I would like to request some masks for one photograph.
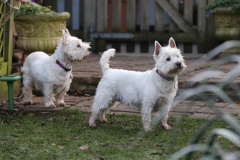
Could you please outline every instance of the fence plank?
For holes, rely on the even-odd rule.
[[[95,22],[96,16],[95,18],[96,12],[96,1],[94,0],[84,0],[84,10],[85,8],[84,15],[84,27],[83,29],[84,33],[83,35],[85,40],[89,39],[88,28],[91,24],[94,27],[96,27],[96,20]]]
[[[136,19],[136,1],[134,0],[127,0],[127,16],[126,14],[127,22],[127,31],[129,32],[133,32],[135,31]]]
[[[157,4],[161,6],[164,10],[166,12],[167,12],[172,19],[183,31],[189,33],[193,33],[195,32],[190,24],[184,19],[183,18],[180,13],[179,13],[174,9],[175,8],[171,6],[167,0],[156,0]]]
[[[164,11],[159,5],[155,4],[155,32],[160,32],[160,33],[164,32]]]
[[[193,0],[184,0],[184,17],[192,26],[193,22]],[[185,43],[183,44],[184,46],[184,53],[192,53],[192,43]]]
[[[141,0],[141,32],[149,32],[149,0]]]
[[[114,32],[120,32],[121,28],[121,0],[112,0],[113,5],[112,6],[112,10],[113,8],[112,12],[113,16],[112,19],[113,25],[112,25],[113,27],[112,28]]]
[[[169,27],[169,31],[172,32],[178,32],[178,27],[176,23],[171,19],[170,18]],[[170,2],[172,5],[174,9],[174,10],[178,11],[179,4],[179,0],[170,0]]]
[[[191,24],[193,24],[193,0],[184,0],[184,18]]]
[[[97,1],[96,2],[96,9],[97,7],[96,11],[97,15],[96,13],[96,32],[103,32],[107,30],[107,5],[108,1],[106,0],[99,0]],[[106,50],[106,41],[105,41],[101,39],[97,40],[95,44],[98,49],[98,51],[102,52]]]
[[[129,0],[125,1],[127,2],[127,12],[126,16],[127,20],[127,32],[135,32],[136,26],[136,15],[137,17],[136,12],[136,0]],[[135,52],[134,51],[135,42],[129,42],[127,43],[126,44],[126,52],[131,53]]]
[[[107,22],[107,0],[99,0],[95,1],[97,2],[97,15],[96,22],[97,20],[96,26],[97,24],[96,31],[99,32],[103,32],[107,30],[106,26]]]
[[[207,26],[206,41],[205,40],[207,47],[206,45],[206,49],[207,51],[211,50],[220,43],[215,34],[216,28],[213,15],[209,16],[207,19],[206,17],[207,22]],[[208,0],[208,4],[212,2],[214,0]]]
[[[206,52],[206,42],[205,44],[206,38],[206,16],[205,18],[206,14],[206,0],[198,0],[198,31],[200,38],[200,42],[198,44],[198,52],[201,53]]]
[[[67,1],[65,0],[64,7],[66,8],[63,8],[67,11],[69,11],[70,15],[74,14],[73,13],[72,6],[72,0]],[[70,17],[67,21],[66,23],[68,23],[65,25],[70,26],[70,29],[72,29],[72,25],[73,17],[71,16]]]

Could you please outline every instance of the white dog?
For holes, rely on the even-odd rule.
[[[96,127],[95,121],[97,117],[101,122],[106,122],[107,120],[104,113],[111,106],[113,106],[115,101],[119,101],[131,107],[141,110],[143,126],[145,131],[151,130],[151,113],[154,111],[161,111],[162,116],[161,123],[165,130],[169,130],[172,128],[167,124],[168,114],[171,107],[171,104],[176,94],[178,87],[178,79],[177,75],[186,68],[184,61],[179,49],[177,49],[174,39],[170,38],[168,46],[163,47],[155,40],[155,51],[153,56],[156,62],[155,67],[151,70],[144,72],[138,72],[119,69],[113,69],[109,68],[109,61],[110,57],[113,57],[115,53],[115,49],[110,49],[104,52],[100,60],[103,76],[99,84],[94,98],[94,102],[92,108],[92,113],[89,120],[89,127]]]
[[[64,97],[69,88],[73,78],[71,73],[72,69],[73,62],[82,60],[91,53],[91,48],[88,43],[82,42],[82,40],[77,38],[70,35],[67,29],[62,31],[63,36],[60,41],[59,45],[56,49],[54,54],[51,56],[49,56],[45,53],[40,51],[31,53],[26,59],[23,66],[21,70],[23,74],[23,89],[22,89],[24,97],[23,100],[24,104],[32,104],[32,93],[33,85],[35,85],[35,88],[43,91],[44,97],[44,103],[45,107],[49,107],[52,108],[56,107],[54,103],[56,99],[56,106],[65,106]]]

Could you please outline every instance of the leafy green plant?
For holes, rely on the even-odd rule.
[[[240,92],[240,88],[233,83],[232,83],[240,74],[238,69],[240,65],[240,56],[234,55],[222,58],[211,63],[213,66],[212,71],[206,71],[195,75],[190,81],[195,79],[204,82],[199,86],[194,88],[186,89],[183,93],[176,97],[176,100],[180,102],[185,100],[193,96],[197,96],[203,100],[209,108],[213,110],[217,115],[217,116],[211,119],[196,132],[191,141],[190,144],[171,155],[169,159],[171,160],[186,159],[188,160],[195,159],[194,155],[197,155],[198,159],[206,159],[213,160],[217,159],[222,160],[227,160],[229,159],[234,160],[240,159],[240,125],[238,120],[231,116],[225,113],[221,112],[219,108],[215,107],[215,104],[219,98],[220,99],[225,102],[227,102],[237,109],[237,104],[229,96],[227,91],[232,90],[238,98],[240,97],[239,92]],[[195,62],[196,66],[200,66],[205,64],[209,64],[209,60],[216,56],[224,50],[240,44],[240,41],[228,41],[217,47],[208,53],[205,58],[199,60]],[[216,67],[232,62],[237,65],[228,73],[224,73],[219,71],[216,71]],[[236,149],[229,151],[225,151],[226,147],[218,142],[224,139],[230,143],[235,146]],[[227,128],[216,127],[210,131],[210,128],[216,120],[220,120],[229,126]],[[218,83],[213,85],[211,84],[207,84],[209,78],[215,78],[221,74],[222,80]],[[205,94],[210,92],[214,95],[210,98]],[[206,141],[202,139],[204,135],[208,137]],[[194,85],[194,82],[188,85],[188,87]],[[182,123],[179,117],[178,124]],[[174,130],[178,130],[177,126]],[[178,133],[175,131],[175,135]],[[170,148],[174,148],[174,145]]]
[[[212,14],[214,9],[219,8],[231,8],[236,12],[240,12],[240,1],[238,0],[213,0],[211,3],[210,2],[206,8],[207,13],[206,17],[208,17]]]
[[[225,152],[218,143],[218,138],[221,137],[225,138],[227,140],[233,144],[238,148],[240,148],[240,126],[237,121],[230,116],[228,115],[222,114],[219,118],[221,119],[227,124],[231,127],[231,129],[215,128],[210,134],[207,141],[204,143],[200,143],[200,141],[209,128],[213,123],[216,119],[213,119],[209,121],[198,132],[194,137],[194,138],[190,144],[186,147],[182,148],[181,150],[170,156],[169,160],[177,160],[185,155],[187,160],[191,160],[193,156],[194,153],[198,152],[202,152],[202,158],[200,159],[207,159],[211,160],[219,159],[223,160],[232,159],[239,159],[240,157],[239,152]]]
[[[30,15],[37,15],[41,13],[47,13],[54,12],[52,11],[50,6],[47,7],[34,4],[30,2],[28,2],[24,3],[23,5],[21,5],[20,9],[15,10],[15,16]]]
[[[229,8],[227,7],[234,9],[232,10],[240,12],[240,1],[238,0],[214,0],[207,6],[206,10],[208,11],[213,10],[216,8]]]

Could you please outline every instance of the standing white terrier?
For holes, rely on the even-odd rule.
[[[171,126],[167,124],[168,117],[168,113],[170,110],[172,102],[176,94],[178,87],[178,79],[177,75],[186,68],[183,58],[180,51],[176,46],[174,39],[170,38],[168,46],[163,47],[155,40],[155,51],[153,56],[156,63],[154,68],[145,72],[138,72],[119,69],[113,69],[109,68],[109,61],[110,57],[113,57],[115,53],[115,49],[110,49],[104,52],[100,60],[100,63],[103,74],[103,76],[98,86],[94,100],[92,108],[92,113],[89,120],[89,127],[96,127],[95,121],[97,118],[102,122],[106,122],[107,120],[105,117],[105,111],[111,106],[113,106],[115,101],[119,101],[131,107],[132,108],[141,110],[142,119],[144,130],[147,131],[151,130],[151,113],[154,111],[161,111],[162,116],[161,120],[161,124],[165,130],[170,130]]]
[[[72,68],[73,62],[82,60],[91,53],[91,48],[88,43],[82,42],[82,40],[76,37],[72,37],[69,33],[67,29],[62,31],[63,36],[60,41],[59,45],[56,49],[54,54],[52,56],[48,56],[46,53],[38,51],[32,53],[27,57],[21,70],[23,74],[23,89],[22,89],[24,97],[23,100],[24,104],[32,104],[32,94],[33,86],[34,84],[36,89],[42,90],[44,97],[44,103],[45,107],[49,107],[52,108],[56,107],[54,103],[56,99],[56,106],[65,106],[64,97],[69,88],[72,81]]]

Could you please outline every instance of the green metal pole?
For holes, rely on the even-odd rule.
[[[14,106],[13,101],[14,103],[13,98],[13,94],[14,96],[13,91],[13,83],[15,82],[11,81],[9,81],[7,82],[8,86],[8,98],[9,106],[9,110],[12,111],[14,110],[14,107],[13,104]]]
[[[9,20],[9,29],[8,44],[8,51],[7,49],[8,53],[7,58],[8,64],[8,68],[7,72],[8,70],[7,74],[11,74],[12,68],[12,62],[13,46],[13,27],[14,17],[14,13],[12,13]],[[10,8],[10,12],[15,12],[12,10],[14,10],[11,6]],[[10,4],[13,5],[13,0],[10,0]]]
[[[0,77],[0,81],[4,81],[7,82],[8,88],[8,95],[9,109],[10,111],[14,111],[14,95],[13,91],[14,93],[13,89],[14,91],[13,86],[14,82],[21,79],[21,76],[17,75],[19,76],[4,76]]]

